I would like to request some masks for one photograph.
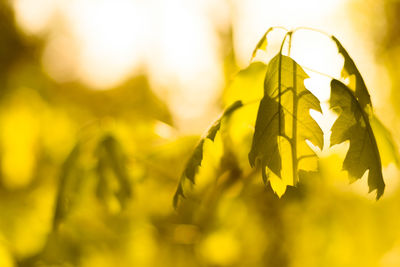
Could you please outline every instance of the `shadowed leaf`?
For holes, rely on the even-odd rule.
[[[276,175],[281,176],[281,159],[278,147],[278,137],[280,132],[284,132],[284,124],[281,124],[281,131],[279,131],[279,119],[284,122],[284,113],[279,111],[279,104],[266,94],[262,100],[261,99],[256,122],[256,126],[253,138],[253,143],[249,158],[251,166],[254,167],[257,160],[261,165],[268,166]],[[266,176],[262,176],[266,179]]]
[[[282,169],[290,169],[290,171],[285,171],[285,174],[291,173],[292,179],[291,184],[296,185],[298,178],[297,171],[303,167],[298,163],[306,159],[315,161],[315,154],[305,141],[309,140],[315,145],[322,149],[323,145],[323,133],[319,126],[310,115],[310,108],[322,112],[319,100],[309,91],[305,88],[304,81],[308,76],[301,67],[294,60],[289,57],[278,54],[270,61],[266,75],[264,85],[264,98],[261,100],[257,117],[251,150],[249,154],[249,161],[251,166],[259,165],[262,169],[263,179],[267,180],[267,175],[264,171],[266,166],[275,175],[282,179]],[[290,147],[287,151],[291,156],[288,162],[282,159],[283,141]]]
[[[382,171],[381,160],[376,141],[367,114],[363,109],[361,105],[357,100],[355,95],[351,89],[341,82],[337,80],[332,80],[331,85],[331,95],[330,104],[331,108],[335,108],[340,107],[341,111],[338,118],[332,126],[331,142],[331,146],[350,140],[350,146],[343,163],[343,170],[348,171],[349,177],[353,180],[360,179],[367,170],[369,170],[368,179],[369,192],[377,189],[377,194],[376,198],[379,199],[383,193],[385,186],[382,175]]]
[[[349,55],[345,49],[336,37],[333,36],[331,37],[336,44],[339,52],[344,58],[344,64],[343,68],[342,73],[343,78],[347,78],[352,75],[355,75],[355,88],[351,88],[355,92],[355,96],[359,102],[364,111],[368,104],[372,109],[372,105],[369,93],[367,89],[364,81],[362,77],[353,60]]]
[[[376,138],[377,144],[381,155],[382,163],[385,166],[392,162],[399,166],[400,162],[397,147],[392,135],[390,132],[376,116],[372,116],[370,119],[371,128],[373,129],[374,134]]]

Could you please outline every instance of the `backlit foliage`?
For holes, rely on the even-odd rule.
[[[286,39],[289,39],[289,53],[290,53],[292,35],[299,30],[315,30],[306,28],[298,28],[287,32],[283,39],[279,53],[268,62],[265,67],[250,66],[246,70],[239,72],[235,80],[242,81],[236,90],[251,94],[262,87],[262,81],[259,77],[265,76],[263,83],[264,95],[260,102],[257,114],[251,148],[249,154],[249,162],[252,168],[260,169],[264,183],[269,184],[280,197],[285,191],[287,186],[296,186],[300,177],[305,179],[309,176],[318,175],[318,157],[310,143],[320,150],[324,148],[323,132],[317,123],[310,115],[310,108],[321,113],[320,100],[305,87],[304,80],[310,78],[299,64],[290,57],[282,54]],[[385,134],[383,138],[385,143],[394,143],[388,131],[373,114],[371,100],[364,81],[354,62],[336,37],[321,33],[330,37],[337,47],[339,52],[344,58],[344,64],[341,79],[349,79],[352,83],[347,85],[332,77],[330,106],[340,114],[331,129],[330,147],[350,140],[350,146],[343,163],[343,170],[347,170],[351,181],[359,180],[368,170],[368,184],[370,192],[376,190],[376,199],[380,198],[384,191],[385,185],[383,180],[381,158],[374,132],[371,126],[371,120],[376,121]],[[194,176],[203,157],[202,146],[204,141],[202,140],[190,159],[182,176],[184,181],[185,175],[194,185]],[[267,50],[268,34],[275,28],[271,28],[262,36],[251,57],[254,58],[258,49]],[[174,205],[177,205],[177,197],[184,194],[182,185],[180,181],[174,200]],[[210,130],[213,134],[212,142],[215,138],[214,125]],[[393,161],[397,161],[397,153],[392,153]],[[227,108],[233,112],[236,110]],[[256,70],[251,73],[250,69]]]
[[[291,56],[289,47],[297,45],[291,39],[300,29],[284,33],[279,51],[267,62],[260,60],[256,54],[269,49],[270,35],[276,28],[269,29],[256,46],[248,66],[234,74],[237,70],[231,29],[223,41],[227,44],[225,75],[228,84],[220,93],[219,101],[222,112],[203,137],[183,135],[176,129],[170,107],[154,93],[147,74],[138,75],[112,90],[97,91],[77,82],[59,83],[48,77],[42,69],[40,56],[47,41],[46,36],[24,36],[15,25],[12,11],[6,2],[0,1],[0,267],[25,266],[141,266],[185,267],[193,266],[398,266],[400,261],[399,187],[382,174],[397,174],[393,163],[398,164],[397,149],[391,133],[373,113],[371,101],[365,82],[352,59],[336,38],[320,35],[332,39],[344,61],[343,77],[332,77],[330,104],[337,117],[332,129],[330,148],[314,115],[321,112],[325,103],[314,96],[305,83],[311,73]],[[367,195],[363,182],[382,199],[375,201],[375,196]],[[383,177],[389,183],[383,196]],[[346,171],[355,182],[349,186]]]

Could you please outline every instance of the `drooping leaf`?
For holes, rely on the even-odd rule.
[[[355,87],[349,86],[355,92],[354,94],[361,106],[364,111],[367,107],[372,108],[371,98],[365,84],[364,80],[361,75],[353,60],[339,41],[335,36],[331,37],[336,44],[339,52],[344,58],[344,64],[343,68],[342,73],[343,78],[351,78],[348,76],[355,75]]]
[[[310,148],[306,142],[308,140],[315,145],[322,149],[323,145],[323,132],[319,126],[310,115],[310,109],[322,112],[319,100],[304,86],[304,81],[308,76],[301,67],[294,60],[289,57],[279,54],[270,61],[265,78],[264,87],[264,96],[260,103],[251,150],[249,154],[249,159],[251,166],[261,166],[264,180],[268,179],[265,170],[266,166],[276,176],[281,179],[283,178],[282,169],[285,176],[291,175],[291,183],[288,184],[296,185],[298,178],[298,170],[301,169],[307,170],[314,169],[316,165],[315,152]],[[287,152],[291,155],[289,161],[282,159],[283,154]],[[286,176],[283,180],[288,180]]]
[[[74,189],[76,181],[77,180],[74,174],[74,169],[80,153],[81,147],[80,143],[77,143],[66,159],[62,166],[61,170],[57,197],[55,205],[55,210],[53,220],[53,230],[56,230],[60,223],[64,220],[66,216],[69,212],[74,203],[74,195],[76,191]]]
[[[178,187],[174,196],[173,201],[174,207],[176,207],[180,196],[184,197],[183,187],[183,183],[186,178],[193,184],[195,184],[195,176],[198,170],[201,165],[203,158],[203,149],[204,143],[206,139],[214,140],[217,133],[220,129],[222,120],[227,117],[239,108],[243,106],[243,103],[240,101],[236,101],[226,109],[219,119],[211,126],[207,133],[206,137],[202,138],[197,145],[188,161],[179,181]]]
[[[220,119],[217,120],[209,130],[207,136],[205,137],[213,141],[214,141],[216,134],[220,129],[221,125],[222,118],[226,117],[233,113],[234,111],[243,106],[243,105],[242,101],[236,101],[231,105],[226,108]]]
[[[195,148],[189,160],[186,165],[184,172],[184,174],[193,184],[195,183],[195,179],[194,179],[196,172],[197,174],[198,169],[201,165],[201,162],[203,158],[203,147],[205,139],[205,138],[200,140],[200,141]],[[213,126],[215,130],[216,129],[218,128]]]
[[[377,194],[376,198],[379,199],[384,191],[385,185],[383,180],[382,171],[381,160],[375,137],[367,114],[351,89],[341,82],[334,79],[331,83],[331,93],[330,104],[331,108],[340,108],[340,113],[338,118],[333,125],[331,131],[331,135],[330,146],[350,140],[350,146],[343,163],[343,170],[347,171],[351,180],[360,179],[367,170],[369,170],[368,179],[369,193],[377,189]]]
[[[260,49],[265,50],[268,44],[267,37],[270,31],[271,32],[273,29],[273,27],[270,27],[261,38],[254,49],[252,53],[251,61],[255,57],[258,50]]]
[[[96,154],[98,158],[97,171],[98,179],[96,191],[97,197],[102,201],[107,202],[107,198],[113,195],[117,198],[122,207],[125,205],[126,201],[132,194],[131,185],[129,181],[129,176],[126,167],[126,159],[119,143],[112,135],[106,135],[100,142],[97,147]],[[116,179],[117,188],[113,190],[110,185],[110,179]],[[110,177],[110,173],[113,173],[112,177]]]
[[[257,117],[256,124],[251,151],[249,155],[250,164],[253,168],[258,159],[262,165],[266,164],[276,175],[281,176],[281,170],[282,166],[280,152],[278,146],[278,136],[286,130],[283,122],[280,126],[281,128],[279,131],[279,123],[280,121],[284,122],[284,112],[279,110],[279,103],[266,94],[260,103]]]
[[[377,117],[373,115],[370,120],[371,127],[376,138],[377,143],[380,153],[382,161],[383,166],[385,166],[392,162],[399,166],[400,166],[400,161],[396,144],[391,133]]]

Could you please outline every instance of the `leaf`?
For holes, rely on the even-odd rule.
[[[292,58],[279,54],[270,61],[265,78],[264,87],[264,96],[260,103],[256,121],[255,130],[251,150],[249,154],[249,162],[252,167],[257,166],[261,167],[264,180],[266,183],[268,176],[264,168],[268,167],[272,174],[281,179],[287,180],[287,175],[291,176],[291,184],[296,185],[298,178],[298,169],[310,169],[306,164],[299,165],[304,161],[316,166],[315,153],[306,143],[307,140],[322,149],[323,145],[323,132],[319,126],[310,115],[310,109],[322,112],[319,100],[309,91],[305,88],[304,81],[308,76],[301,67]],[[291,155],[289,161],[281,159],[287,151]],[[282,174],[282,169],[285,175],[284,178]]]
[[[202,139],[201,139],[197,146],[195,148],[193,153],[185,167],[184,174],[193,184],[195,183],[195,179],[194,179],[196,172],[197,174],[198,169],[201,165],[201,164],[203,157],[203,147],[205,139],[206,138]],[[214,129],[217,129],[214,124]],[[209,139],[212,140],[214,139]]]
[[[198,170],[201,165],[203,158],[203,149],[204,143],[206,139],[214,140],[217,133],[220,129],[222,119],[227,117],[233,113],[233,112],[244,105],[241,101],[236,101],[226,109],[219,119],[212,125],[208,131],[207,135],[199,141],[187,163],[185,168],[181,176],[178,187],[174,195],[173,202],[174,207],[176,207],[180,196],[184,197],[183,187],[183,183],[186,178],[193,184],[195,184],[195,176]]]
[[[333,36],[330,36],[336,44],[339,52],[344,58],[344,64],[343,68],[342,73],[343,78],[347,78],[352,75],[355,75],[355,88],[352,88],[355,93],[355,96],[359,102],[363,110],[366,110],[367,106],[372,109],[372,105],[370,96],[363,79],[352,58],[349,55],[345,49],[341,44],[337,38]]]
[[[259,49],[264,50],[266,49],[268,43],[267,41],[267,37],[270,31],[271,32],[273,29],[273,27],[270,27],[265,33],[259,41],[254,49],[252,53],[251,61],[253,60],[256,55],[256,54]]]
[[[221,124],[222,119],[229,116],[230,115],[236,110],[239,108],[241,108],[243,105],[242,101],[236,101],[231,105],[226,108],[220,119],[217,120],[211,128],[210,128],[206,137],[207,138],[213,141],[214,141],[216,134],[219,131]]]
[[[227,88],[224,93],[224,102],[227,106],[239,100],[243,102],[248,102],[256,100],[261,99],[263,94],[263,83],[267,69],[267,65],[261,62],[252,62],[248,67],[238,72]]]
[[[282,166],[280,154],[278,147],[278,137],[280,132],[284,132],[284,124],[279,125],[280,121],[284,121],[284,112],[280,112],[279,107],[281,105],[266,94],[262,100],[261,100],[256,121],[256,125],[251,151],[249,155],[250,165],[254,167],[256,159],[260,161],[262,165],[266,164],[276,175],[280,176]],[[281,127],[281,131],[279,131],[279,126]]]
[[[371,116],[370,121],[371,127],[375,135],[379,151],[381,155],[382,163],[385,166],[392,162],[396,164],[396,166],[400,166],[400,162],[398,153],[398,149],[391,133],[376,116]]]
[[[339,107],[341,111],[338,118],[332,126],[331,142],[331,146],[350,140],[350,146],[343,163],[343,170],[348,171],[349,177],[353,180],[360,179],[367,170],[369,170],[368,179],[369,193],[377,189],[377,194],[376,198],[379,199],[384,191],[385,185],[383,180],[382,171],[381,160],[375,137],[367,114],[362,107],[352,90],[340,81],[333,79],[331,82],[331,95],[330,104],[331,108],[335,108]]]
[[[126,204],[127,199],[132,196],[131,183],[130,185],[128,172],[125,164],[126,162],[126,158],[119,142],[111,135],[106,135],[99,143],[96,151],[96,155],[98,158],[97,171],[99,182],[98,180],[96,193],[99,200],[106,202],[110,195],[115,195],[122,207]],[[112,177],[116,180],[118,187],[113,190],[110,185]],[[110,173],[115,174],[110,177]]]
[[[55,206],[55,211],[53,221],[53,230],[55,230],[64,219],[69,212],[74,201],[74,195],[76,191],[72,189],[74,189],[77,178],[74,175],[74,169],[81,151],[81,146],[79,141],[74,147],[63,164],[62,167],[59,181],[57,198]]]

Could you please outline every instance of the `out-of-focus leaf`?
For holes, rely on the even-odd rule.
[[[362,105],[357,99],[353,91],[340,81],[334,79],[331,83],[331,95],[330,104],[331,108],[335,108],[339,107],[341,111],[338,118],[333,125],[331,131],[331,146],[350,140],[350,147],[343,163],[343,170],[347,170],[351,180],[360,179],[367,170],[369,170],[368,179],[369,192],[377,189],[377,194],[376,198],[379,199],[384,191],[385,185],[383,180],[382,171],[381,160],[375,137],[367,114],[362,107]]]
[[[376,138],[377,144],[381,155],[382,163],[385,166],[392,162],[399,166],[400,162],[397,147],[392,135],[390,132],[376,116],[371,116],[370,121],[371,127]]]
[[[209,130],[207,136],[205,137],[213,141],[214,141],[216,134],[220,129],[221,125],[221,122],[223,118],[227,117],[239,108],[241,108],[243,105],[242,101],[236,101],[231,105],[226,108],[220,119],[217,120]]]
[[[189,159],[183,172],[180,179],[178,187],[174,196],[173,201],[174,207],[176,207],[180,196],[184,197],[183,188],[183,183],[186,178],[193,184],[195,183],[195,176],[200,166],[203,159],[203,149],[204,143],[206,139],[214,140],[217,133],[220,129],[222,120],[227,117],[239,108],[243,106],[243,104],[241,101],[237,101],[226,108],[226,109],[219,119],[212,125],[207,134],[206,137],[202,138],[196,146],[192,155]]]
[[[8,77],[14,69],[15,62],[22,62],[26,63],[25,59],[31,57],[35,53],[36,45],[30,40],[22,36],[18,27],[17,22],[13,13],[13,3],[8,1],[0,1],[0,31],[1,35],[0,52],[0,91],[1,93],[12,88],[6,86],[6,82]]]
[[[263,87],[263,83],[265,75],[267,69],[267,65],[261,62],[253,62],[246,68],[242,70],[237,73],[224,93],[224,101],[226,105],[230,105],[235,102],[239,100],[246,103],[252,101],[262,98]]]
[[[50,95],[52,103],[59,105],[63,105],[68,108],[75,107],[81,108],[87,111],[88,115],[100,118],[111,116],[127,120],[131,123],[139,121],[151,122],[155,120],[159,120],[168,124],[172,124],[172,118],[168,107],[165,102],[152,91],[148,81],[147,76],[140,75],[132,78],[119,86],[110,90],[93,90],[82,85],[74,83],[70,83],[59,85],[55,84],[36,85],[46,94]],[[22,82],[17,75],[13,78],[13,86],[26,86],[33,82],[31,76]],[[52,91],[55,85],[58,89],[57,94]]]
[[[270,33],[273,29],[273,27],[270,27],[265,33],[259,41],[253,51],[252,54],[251,61],[254,58],[258,50],[265,50],[268,44],[267,35],[268,37],[269,31]]]
[[[370,96],[363,79],[352,58],[349,55],[345,49],[336,37],[333,36],[331,37],[336,44],[339,52],[344,58],[344,64],[343,68],[342,73],[343,78],[351,78],[348,76],[355,75],[355,88],[351,88],[355,92],[355,96],[359,102],[363,110],[370,111],[366,110],[366,107],[372,108],[372,105]]]
[[[289,174],[293,177],[291,184],[296,185],[298,178],[298,169],[304,169],[309,170],[309,166],[304,165],[300,166],[301,161],[314,161],[310,164],[316,165],[315,154],[305,141],[308,140],[321,149],[323,146],[323,133],[319,126],[310,115],[310,109],[322,112],[319,100],[309,91],[305,88],[304,81],[308,76],[301,67],[294,60],[289,57],[279,54],[270,61],[264,83],[264,98],[261,100],[257,116],[252,146],[249,155],[249,160],[252,167],[256,165],[262,167],[263,179],[267,182],[266,166],[275,175],[281,179],[283,178],[281,172],[282,168],[289,169],[285,175]],[[282,156],[287,154],[291,155],[289,159],[282,160]]]
[[[74,199],[73,195],[75,194],[74,185],[76,178],[71,179],[76,163],[80,153],[80,143],[77,143],[66,159],[62,167],[60,177],[58,188],[58,193],[56,202],[55,207],[55,211],[53,221],[53,229],[57,229],[58,225],[64,220],[66,216],[69,212],[73,203]]]
[[[197,146],[195,148],[187,164],[186,165],[184,172],[184,176],[188,178],[194,185],[195,182],[194,177],[197,172],[199,167],[201,166],[201,162],[203,158],[203,147],[205,139],[201,139]]]
[[[97,148],[98,163],[97,168],[98,180],[96,193],[98,198],[103,201],[107,201],[107,198],[114,193],[122,207],[126,204],[126,200],[132,195],[131,187],[128,174],[125,163],[126,163],[126,159],[119,143],[112,135],[106,135],[100,142]],[[115,177],[117,180],[117,188],[113,191],[110,184],[112,182],[109,180]],[[115,175],[113,177],[109,177],[108,169]]]

